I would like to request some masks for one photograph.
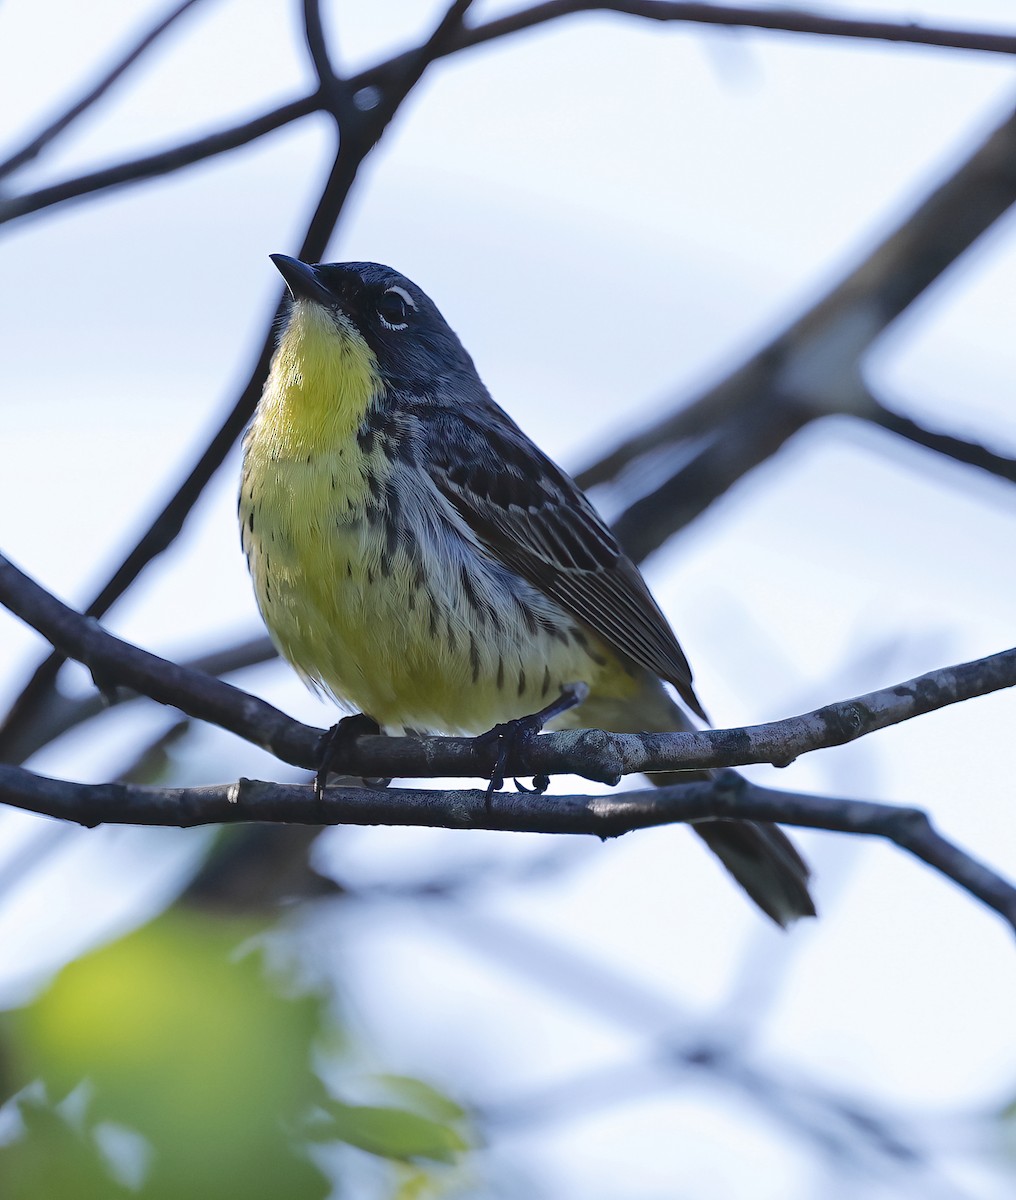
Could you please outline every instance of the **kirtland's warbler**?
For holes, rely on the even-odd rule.
[[[385,729],[476,734],[539,710],[567,684],[585,682],[589,698],[554,721],[556,727],[594,727],[617,732],[674,731],[692,727],[663,684],[670,683],[690,710],[704,718],[685,655],[642,577],[574,481],[548,458],[491,399],[465,349],[426,293],[392,268],[372,263],[309,265],[284,255],[272,255],[293,296],[262,396],[245,437],[239,513],[243,542],[260,610],[278,649],[310,685],[365,713]],[[773,824],[711,819],[693,827],[763,911],[782,925],[814,911],[807,885],[809,871],[788,838]],[[659,785],[693,775],[653,775]]]

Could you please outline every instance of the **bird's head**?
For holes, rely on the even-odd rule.
[[[290,339],[302,341],[304,353],[313,356],[326,368],[328,358],[366,363],[384,383],[394,382],[425,395],[437,378],[459,370],[473,370],[472,361],[434,303],[417,285],[389,267],[377,263],[358,262],[311,265],[285,255],[273,254],[271,258],[285,280],[293,301],[280,340],[280,348]]]

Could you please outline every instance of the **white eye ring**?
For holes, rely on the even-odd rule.
[[[397,285],[392,285],[384,291],[383,296],[394,294],[401,298],[407,308],[412,311],[416,310],[417,306],[411,295],[403,288]],[[390,330],[401,330],[408,328],[408,321],[396,322],[389,321],[379,310],[378,315],[383,326]]]

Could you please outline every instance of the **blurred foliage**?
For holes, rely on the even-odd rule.
[[[422,1082],[386,1076],[372,1082],[393,1104],[353,1105],[331,1098],[313,1068],[315,1055],[346,1047],[326,995],[294,988],[265,968],[261,937],[265,923],[239,917],[221,918],[177,908],[142,929],[69,965],[35,1002],[0,1019],[3,1094],[0,1193],[6,1200],[110,1200],[130,1196],[151,1200],[177,1200],[186,1195],[242,1196],[247,1200],[325,1200],[336,1183],[308,1150],[308,1142],[343,1142],[392,1162],[388,1193],[403,1200],[443,1193],[454,1180],[431,1178],[426,1163],[455,1164],[469,1147],[462,1109]]]

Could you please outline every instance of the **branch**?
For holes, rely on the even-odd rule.
[[[96,621],[72,610],[0,556],[0,603],[41,634],[63,655],[84,663],[102,688],[127,687],[160,703],[176,707],[188,715],[210,722],[264,748],[286,762],[313,770],[318,757],[316,747],[321,731],[294,721],[269,704],[209,675],[177,665],[124,641],[105,631]]]
[[[781,792],[757,786],[729,771],[705,781],[599,797],[503,793],[488,798],[482,790],[437,791],[405,789],[330,788],[320,800],[309,785],[281,784],[242,779],[230,785],[189,788],[148,788],[130,784],[81,784],[40,777],[21,768],[0,765],[0,799],[15,807],[92,827],[102,823],[191,827],[204,824],[267,821],[315,825],[341,824],[414,826],[588,835],[609,839],[637,829],[708,819],[747,819],[885,838],[929,865],[1001,915],[1016,929],[1016,887],[941,836],[921,810],[884,804]]]
[[[884,413],[873,400],[861,374],[861,358],[883,331],[1016,201],[1016,116],[1013,112],[952,175],[931,192],[910,215],[817,303],[733,372],[690,403],[632,437],[578,475],[579,484],[587,489],[627,473],[637,478],[641,464],[668,452],[680,458],[680,452],[696,439],[725,435],[730,445],[714,448],[710,444],[689,464],[683,464],[661,485],[635,501],[618,519],[615,527],[627,551],[639,561],[659,547],[687,517],[701,512],[702,502],[682,508],[681,498],[692,491],[701,456],[713,459],[705,473],[709,501],[760,461],[748,438],[731,438],[739,423],[764,426],[770,412],[774,425],[765,437],[764,449],[769,456],[806,421],[835,413],[878,421]]]
[[[848,743],[870,733],[950,705],[1016,685],[1016,648],[981,659],[937,670],[897,685],[824,707],[807,714],[757,726],[667,734],[618,734],[595,730],[574,730],[544,735],[525,746],[509,765],[510,774],[523,775],[572,773],[601,783],[616,784],[624,774],[727,767],[763,763],[785,766],[804,753]],[[0,602],[65,654],[85,664],[103,687],[124,686],[244,737],[293,765],[315,770],[319,762],[318,742],[322,731],[291,720],[275,708],[223,682],[172,663],[118,638],[68,607],[0,556]],[[499,749],[493,741],[473,738],[363,736],[349,752],[347,772],[369,778],[490,777]]]
[[[998,454],[981,444],[927,429],[911,419],[886,408],[873,400],[874,409],[871,418],[875,424],[916,444],[932,450],[957,462],[974,467],[1012,483],[1016,483],[1016,459]]]
[[[7,176],[33,160],[76,120],[101,99],[106,93],[177,20],[193,7],[197,0],[183,0],[143,36],[88,92],[0,165],[0,178]]]
[[[118,685],[101,695],[96,689],[73,695],[54,689],[45,706],[30,726],[24,728],[20,736],[8,738],[6,760],[13,763],[22,763],[66,732],[108,712],[111,708],[140,699],[141,694]],[[272,660],[278,654],[267,635],[235,643],[181,662],[181,668],[220,678]]]
[[[563,17],[595,12],[607,12],[664,22],[676,22],[905,43],[1006,54],[1016,53],[1016,35],[832,17],[784,9],[770,10],[696,3],[668,3],[663,0],[621,0],[587,3],[555,0],[469,29],[459,26],[440,41],[428,61],[433,61]],[[163,152],[150,154],[22,196],[0,201],[0,223],[30,215],[46,208],[116,187],[167,174],[217,154],[240,147],[293,120],[328,106],[328,87],[305,98],[246,123]],[[347,79],[350,93],[380,85],[403,70],[419,51],[411,50]],[[315,61],[324,41],[317,42],[314,24],[306,27]],[[451,24],[459,25],[461,14]]]
[[[549,0],[530,8],[493,20],[466,32],[452,49],[456,51],[572,15],[595,12],[607,12],[665,22],[679,22],[843,38],[882,41],[1016,55],[1016,35],[872,20],[833,17],[791,8],[763,8],[702,3],[683,3],[664,0],[602,0],[582,3],[575,0]]]
[[[0,224],[33,214],[57,205],[116,187],[166,175],[182,168],[248,144],[317,110],[321,106],[316,92],[239,124],[173,147],[91,172],[23,195],[0,199]]]

